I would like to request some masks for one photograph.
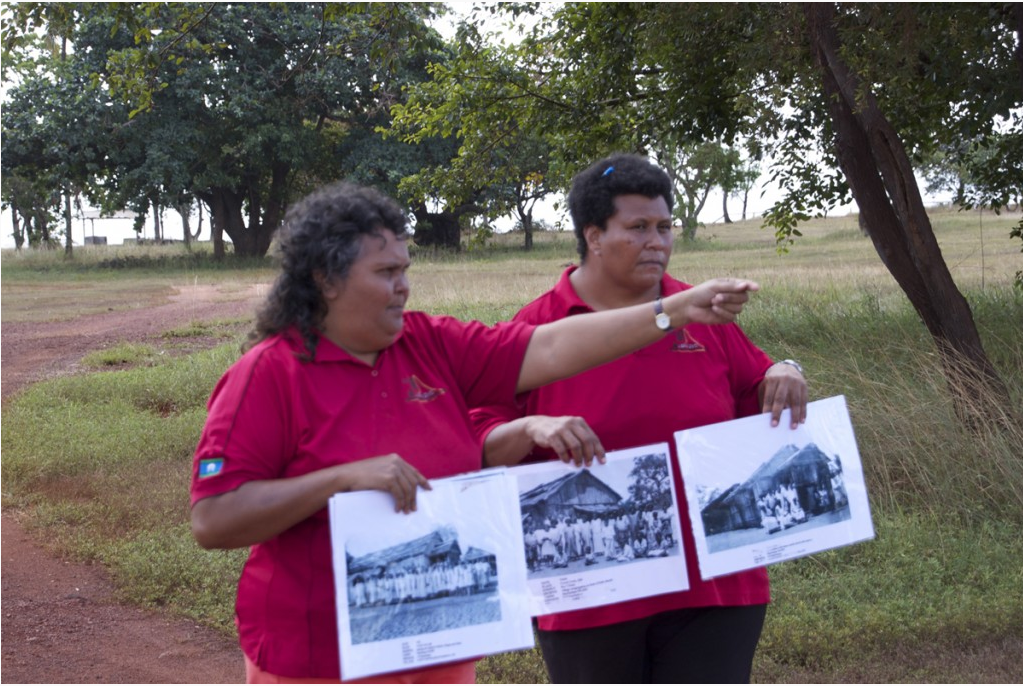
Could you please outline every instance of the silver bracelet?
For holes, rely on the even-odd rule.
[[[795,368],[801,375],[805,376],[804,370],[800,364],[796,361],[792,359],[786,359],[778,362],[780,364],[784,364],[789,365]]]

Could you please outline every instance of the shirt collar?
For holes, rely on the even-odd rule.
[[[559,318],[594,311],[578,294],[571,283],[570,276],[579,266],[573,265],[565,270],[552,290],[553,294],[552,307],[556,310],[556,314]],[[665,273],[661,280],[661,292],[663,297],[685,290],[691,287]]]
[[[316,330],[318,339],[314,363],[346,362],[367,367],[365,362],[353,356]],[[388,349],[398,344],[405,332],[407,321],[392,344],[378,354],[374,368],[379,366]],[[304,351],[304,343],[296,329],[293,336]]]

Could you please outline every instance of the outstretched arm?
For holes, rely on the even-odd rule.
[[[652,303],[644,304],[569,317],[537,327],[528,345],[517,385],[517,392],[530,390],[573,375],[618,358],[658,340],[664,333],[655,324]],[[670,317],[672,328],[679,328],[688,323],[718,324],[734,322],[748,300],[750,292],[760,289],[756,282],[734,279],[715,279],[662,299],[663,310]]]

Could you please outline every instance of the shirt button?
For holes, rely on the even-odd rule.
[[[388,397],[388,393],[386,392],[382,392],[381,395],[382,398],[386,398]]]
[[[371,372],[371,376],[376,377],[380,374],[379,373],[378,370],[372,370]]]

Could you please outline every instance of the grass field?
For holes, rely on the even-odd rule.
[[[758,682],[1020,682],[1023,672],[1018,659],[1023,640],[1023,431],[1012,425],[971,433],[957,423],[929,336],[851,216],[812,221],[789,252],[778,254],[771,233],[753,222],[705,227],[694,244],[676,247],[671,273],[691,283],[722,274],[751,277],[764,287],[742,316],[744,330],[774,358],[798,358],[807,370],[812,398],[846,394],[866,474],[877,536],[874,541],[771,567],[774,597],[753,675]],[[203,422],[205,400],[221,372],[237,357],[238,339],[216,349],[157,361],[138,349],[121,351],[138,366],[57,379],[35,385],[4,406],[2,441],[3,507],[31,509],[33,523],[56,548],[108,566],[128,601],[170,609],[230,632],[234,585],[244,552],[202,552],[190,537],[187,508],[190,457]],[[79,250],[70,265],[54,254],[2,255],[3,322],[76,317],[94,307],[133,307],[165,298],[178,284],[209,280],[244,285],[269,282],[274,273],[264,261],[226,268],[182,253],[181,247]],[[410,307],[490,322],[508,318],[523,304],[550,287],[575,254],[571,234],[540,234],[533,254],[517,248],[521,235],[498,236],[486,249],[451,256],[415,251]],[[945,258],[972,307],[987,351],[1010,388],[1014,408],[1023,406],[1023,295],[1012,287],[1013,275],[1023,267],[1023,256],[1007,234],[1020,217],[936,211],[931,215]],[[544,682],[546,677],[536,650],[490,657],[479,666],[481,682]]]

